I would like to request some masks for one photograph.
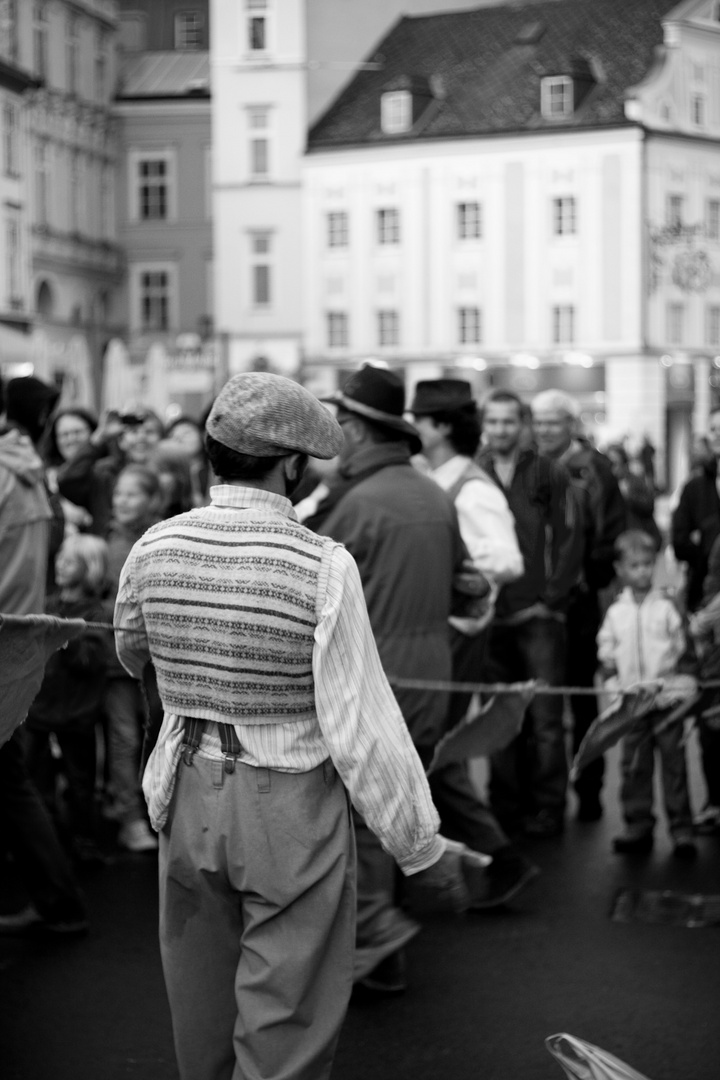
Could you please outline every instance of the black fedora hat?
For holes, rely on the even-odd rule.
[[[412,454],[419,453],[422,447],[421,439],[415,427],[404,419],[405,390],[402,380],[390,370],[366,364],[349,378],[342,390],[329,397],[321,399],[361,416],[377,425],[397,432],[409,442]]]
[[[430,415],[461,410],[469,410],[471,406],[477,407],[473,396],[471,384],[467,381],[448,378],[421,381],[417,383],[413,400],[409,411],[416,416]]]

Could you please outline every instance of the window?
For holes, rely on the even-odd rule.
[[[247,41],[248,49],[252,52],[261,52],[266,50],[268,46],[267,0],[246,0],[247,16]]]
[[[47,143],[43,142],[37,145],[35,149],[35,214],[38,225],[47,226],[49,222],[49,168]]]
[[[476,344],[480,343],[482,338],[481,323],[481,313],[479,307],[461,307],[458,311],[458,339],[460,344]]]
[[[684,197],[680,195],[671,194],[667,196],[666,209],[666,223],[669,228],[678,228],[682,227]]]
[[[69,94],[76,95],[78,91],[78,57],[79,51],[78,28],[78,20],[74,17],[70,17],[68,21],[66,35],[66,87]]]
[[[114,188],[112,167],[104,162],[101,164],[100,177],[100,235],[102,239],[110,238],[112,234],[113,206],[113,201],[112,197]]]
[[[397,311],[378,311],[378,344],[381,346],[393,346],[399,344],[399,317]]]
[[[173,152],[164,151],[150,152],[136,151],[130,153],[129,158],[132,181],[130,194],[132,200],[130,218],[135,221],[166,221],[175,217],[175,171]]]
[[[17,214],[13,213],[6,218],[5,227],[6,269],[6,276],[7,298],[9,307],[16,309],[22,306],[21,269],[20,246],[20,226]]]
[[[251,233],[251,252],[252,256],[251,275],[251,290],[252,302],[255,307],[266,307],[270,305],[272,299],[271,288],[271,258],[272,235],[269,231],[264,230]]]
[[[348,214],[344,211],[332,211],[327,214],[327,241],[329,247],[346,247],[348,244]]]
[[[673,345],[681,345],[683,340],[684,305],[680,303],[668,303],[666,313],[666,335],[668,344]]]
[[[412,126],[412,95],[407,91],[398,91],[381,94],[381,130],[387,134],[400,133],[409,131]]]
[[[705,98],[703,94],[695,93],[691,95],[690,106],[691,120],[694,125],[702,127],[705,123]]]
[[[104,102],[107,94],[107,71],[108,67],[107,48],[107,36],[102,32],[98,34],[97,47],[94,64],[94,91],[96,100],[100,102]]]
[[[83,203],[81,187],[82,187],[81,162],[79,151],[72,151],[70,158],[70,231],[76,234],[79,230],[80,216],[80,208]]]
[[[45,2],[39,2],[34,4],[33,37],[33,60],[34,72],[39,79],[46,80],[48,73],[48,23],[47,8]]]
[[[0,4],[0,57],[12,62],[18,61],[18,29],[17,0],[3,0]]]
[[[158,332],[170,330],[170,276],[167,270],[145,270],[140,273],[140,328],[142,332]]]
[[[711,199],[707,201],[706,212],[706,230],[707,238],[713,240],[720,240],[720,200]]]
[[[332,348],[347,347],[348,343],[348,315],[344,312],[327,312],[327,341],[328,347]]]
[[[710,305],[707,310],[707,322],[706,326],[707,336],[707,344],[716,347],[720,347],[720,306],[716,305]]]
[[[377,232],[379,244],[398,244],[400,241],[400,224],[399,211],[393,208],[391,209],[381,209],[377,210]]]
[[[267,138],[253,138],[250,142],[250,171],[252,179],[263,179],[268,177],[269,171],[269,142]]]
[[[16,106],[6,101],[3,107],[3,163],[5,173],[9,175],[18,175],[18,118]]]
[[[203,22],[201,13],[197,11],[189,11],[176,14],[174,28],[175,50],[200,50],[203,46]]]
[[[482,235],[482,210],[480,202],[464,202],[457,204],[457,232],[458,238],[462,240],[471,239],[479,239]]]
[[[554,344],[573,344],[575,336],[575,310],[573,305],[555,305],[552,310],[552,340]]]
[[[574,99],[572,78],[566,76],[543,77],[541,84],[541,111],[543,116],[549,119],[560,118],[572,115],[574,108]]]
[[[576,232],[576,197],[568,196],[553,198],[552,203],[553,224],[552,226],[554,235],[574,235]]]

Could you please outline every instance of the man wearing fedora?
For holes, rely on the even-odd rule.
[[[355,562],[342,546],[299,525],[289,499],[309,456],[330,460],[342,446],[342,431],[328,410],[298,383],[270,373],[248,373],[231,378],[216,399],[205,426],[208,456],[220,483],[211,489],[211,504],[155,525],[134,545],[122,572],[115,614],[117,654],[130,674],[139,678],[148,660],[154,663],[165,718],[143,779],[151,822],[160,834],[160,943],[181,1080],[229,1080],[233,1076],[321,1080],[328,1076],[351,989],[355,903],[354,847],[347,794],[405,874],[466,901],[455,856],[446,851],[423,770],[379,660]]]
[[[404,418],[405,388],[397,374],[369,364],[353,374],[333,400],[345,438],[337,479],[308,525],[344,544],[357,561],[373,630],[384,669],[390,677],[449,680],[453,668],[448,623],[454,574],[461,569],[465,553],[452,503],[436,484],[413,467],[410,457],[422,450],[418,431]],[[401,949],[420,928],[395,905],[395,868],[370,831],[358,819],[358,915],[354,977],[366,987],[380,991],[401,991],[405,986]],[[445,727],[449,695],[429,690],[395,687],[395,694],[416,747],[426,765]]]
[[[501,585],[518,579],[523,573],[523,561],[515,533],[514,520],[505,497],[488,475],[473,460],[480,443],[480,416],[468,381],[448,378],[418,382],[410,409],[419,434],[432,479],[453,499],[457,511],[461,534],[476,569],[489,581],[493,599]],[[478,798],[465,761],[433,771],[429,778],[433,799],[440,815],[443,834],[494,857],[486,872],[486,894],[473,897],[473,907],[480,910],[506,903],[538,874],[538,870],[507,837],[493,813]],[[454,615],[450,618],[454,682],[480,682],[488,628],[494,611],[491,602],[485,612]],[[470,706],[471,693],[452,693],[447,720],[448,730],[461,721]]]

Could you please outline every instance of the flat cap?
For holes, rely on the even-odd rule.
[[[338,454],[344,442],[341,427],[330,413],[312,393],[291,379],[270,373],[249,372],[233,376],[223,387],[213,405],[206,423],[206,430],[211,437],[236,452],[259,457],[269,457],[298,452],[322,459],[330,459]]]

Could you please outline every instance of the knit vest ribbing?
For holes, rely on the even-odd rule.
[[[324,550],[335,545],[278,513],[254,509],[229,511],[207,506],[153,527],[136,546],[132,582],[141,606],[157,676],[160,697],[166,711],[224,722],[255,724],[303,721],[316,715],[312,663],[314,634],[318,619],[317,600]]]

